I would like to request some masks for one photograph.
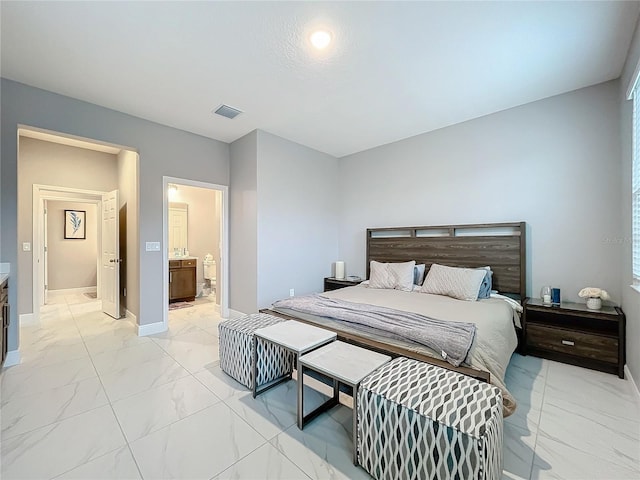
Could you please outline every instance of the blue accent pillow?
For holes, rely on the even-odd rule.
[[[493,272],[489,269],[483,269],[487,271],[486,272],[485,276],[480,286],[478,295],[477,299],[483,299],[490,298],[492,287],[492,278]]]
[[[425,264],[419,264],[414,266],[414,277],[413,281],[414,285],[422,285],[423,281],[424,281],[425,271]]]

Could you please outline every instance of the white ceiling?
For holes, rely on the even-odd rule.
[[[637,2],[291,2],[1,2],[1,72],[4,77],[229,143],[257,128],[339,157],[529,102],[617,78],[621,72],[640,8]],[[325,54],[312,51],[308,44],[308,33],[318,25],[330,29],[335,40]],[[246,112],[232,120],[210,114],[223,102]]]

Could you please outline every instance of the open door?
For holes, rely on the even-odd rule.
[[[37,281],[33,282],[34,290],[34,312],[39,312],[40,307],[47,304],[47,285],[48,287],[47,273],[47,201],[42,199],[38,199],[37,220],[38,218],[37,235],[34,232],[34,246],[33,261],[37,263]],[[34,217],[37,216],[34,209]],[[34,280],[36,273],[34,268]]]
[[[47,200],[44,200],[43,217],[43,238],[44,242],[43,251],[43,281],[44,279],[43,292],[44,297],[42,302],[45,306],[48,302],[48,204]]]
[[[119,286],[120,280],[119,235],[119,199],[118,190],[103,194],[102,199],[102,271],[101,286],[102,308],[103,312],[115,318],[120,318],[120,305]]]

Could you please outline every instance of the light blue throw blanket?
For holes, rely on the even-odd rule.
[[[276,302],[272,305],[276,308],[283,308],[314,315],[336,319],[353,324],[374,328],[401,338],[422,344],[432,349],[448,362],[455,366],[459,366],[466,358],[470,349],[475,336],[476,326],[471,323],[443,321],[431,318],[418,314],[384,307],[352,302],[325,297],[317,294],[293,297]]]

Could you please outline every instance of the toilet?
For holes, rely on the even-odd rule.
[[[203,275],[205,282],[205,289],[208,289],[210,295],[215,293],[216,287],[216,262],[211,254],[207,254],[204,258],[203,263]]]

